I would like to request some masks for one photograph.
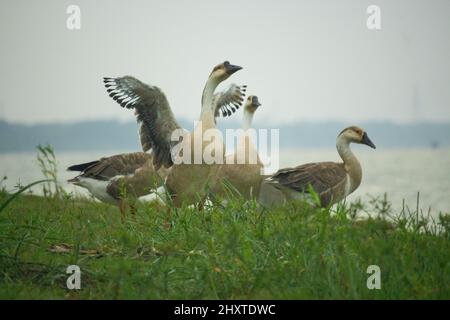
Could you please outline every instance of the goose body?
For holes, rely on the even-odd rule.
[[[252,140],[249,130],[252,126],[252,120],[255,112],[260,105],[257,96],[249,96],[244,106],[243,125],[243,135],[238,141],[236,152],[226,156],[225,163],[219,166],[219,172],[220,182],[216,186],[213,193],[216,196],[226,196],[227,182],[246,199],[250,199],[259,194],[259,188],[261,183],[263,170],[264,167],[258,155],[257,150]]]
[[[143,152],[120,154],[102,158],[96,161],[70,166],[68,171],[81,171],[79,175],[69,180],[69,182],[86,189],[96,198],[100,201],[120,206],[125,195],[137,198],[147,195],[154,189],[162,184],[163,180],[168,175],[168,169],[162,168],[156,170],[153,164],[153,155]]]
[[[356,126],[352,126],[345,129],[338,135],[336,144],[338,152],[343,161],[342,163],[328,162],[309,163],[292,168],[281,169],[263,181],[259,202],[269,206],[293,200],[310,198],[311,187],[318,195],[322,206],[326,206],[331,205],[342,200],[359,187],[362,179],[362,167],[350,148],[350,143],[356,143],[365,144],[375,149],[375,145],[370,140],[364,130]]]
[[[166,185],[176,205],[181,205],[182,199],[190,202],[195,201],[197,194],[203,194],[208,182],[213,180],[214,168],[204,162],[203,156],[199,164],[181,163],[173,163],[172,149],[181,142],[172,140],[172,134],[177,130],[183,130],[175,119],[166,96],[160,89],[154,86],[149,86],[130,76],[119,78],[105,78],[105,84],[111,97],[119,103],[122,107],[134,109],[138,121],[141,125],[140,130],[141,143],[147,150],[152,148],[153,156],[153,163],[156,170],[162,167],[171,168],[166,180]],[[183,134],[182,141],[191,141],[191,163],[193,163],[195,150],[200,150],[202,155],[209,142],[203,141],[203,135],[208,130],[215,130],[215,116],[221,113],[229,115],[237,109],[242,101],[242,95],[236,92],[240,92],[240,88],[234,85],[228,91],[215,95],[214,91],[220,82],[224,81],[232,74],[242,68],[226,62],[216,66],[211,73],[206,83],[202,97],[202,106],[199,124],[194,128],[193,132]],[[223,141],[217,141],[216,145],[223,146]]]

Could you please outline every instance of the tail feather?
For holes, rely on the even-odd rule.
[[[67,168],[67,171],[83,171],[92,166],[93,165],[97,164],[99,161],[97,160],[95,161],[90,162],[74,165],[73,165]]]

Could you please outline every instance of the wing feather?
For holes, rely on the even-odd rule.
[[[311,186],[315,192],[317,192],[320,197],[323,206],[340,199],[335,199],[342,196],[339,188],[346,182],[347,174],[343,164],[342,163],[326,162],[322,162],[320,163],[313,163],[301,165],[294,168],[281,169],[267,179],[269,181],[284,188],[288,188],[295,191],[303,193],[309,193],[309,186]]]
[[[235,84],[231,84],[228,89],[215,94],[213,98],[213,104],[215,107],[215,116],[216,118],[221,115],[224,117],[231,116],[242,104],[244,100],[246,88],[246,85],[239,86]]]
[[[181,128],[175,119],[167,99],[163,92],[157,87],[147,85],[135,78],[130,76],[126,76],[118,78],[104,78],[105,86],[109,95],[124,108],[134,109],[140,128],[139,132],[142,147],[144,151],[151,149],[153,150],[153,164],[157,170],[162,166],[169,167],[173,164],[170,150],[176,142],[171,141],[171,136],[174,130]]]
[[[101,158],[101,159],[85,169],[80,176],[92,178],[98,180],[109,180],[117,176],[124,176],[132,174],[139,168],[140,168],[145,164],[153,160],[153,155],[143,152],[134,152],[136,153],[121,154],[115,155],[108,157]]]

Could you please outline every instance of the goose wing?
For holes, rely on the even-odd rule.
[[[132,172],[131,174],[114,179],[107,185],[106,192],[115,199],[120,199],[124,192],[128,195],[139,197],[150,193],[152,189],[155,189],[163,183],[165,177],[167,176],[169,169],[162,168],[156,172],[151,161],[146,161],[143,165]]]
[[[332,202],[336,201],[344,194],[345,184],[347,180],[347,174],[343,163],[324,162],[300,165],[294,168],[281,169],[270,177],[268,181],[284,188],[288,188],[303,193],[309,193],[309,185],[318,194],[321,200],[321,204],[325,206]]]
[[[235,84],[231,84],[228,89],[221,92],[216,93],[213,97],[213,104],[215,107],[215,116],[216,118],[220,116],[221,113],[223,117],[230,116],[241,106],[245,96],[246,86],[247,85],[239,86]]]
[[[171,141],[171,135],[175,129],[182,129],[175,119],[165,94],[157,86],[150,86],[131,76],[125,76],[118,78],[104,78],[104,82],[108,92],[111,97],[124,108],[134,109],[140,126],[139,132],[142,146],[144,151],[152,149],[153,153],[153,163],[157,171],[161,166],[170,167],[173,163],[171,157],[171,147],[178,142]]]
[[[143,166],[147,163],[152,161],[153,155],[142,152],[137,152],[135,153],[121,154],[102,158],[91,165],[84,169],[80,176],[92,178],[98,180],[102,180],[106,181],[118,176],[124,176],[134,174],[135,171]]]

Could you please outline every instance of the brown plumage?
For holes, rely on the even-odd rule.
[[[147,85],[135,78],[130,76],[125,76],[120,78],[104,78],[105,86],[110,96],[124,108],[134,109],[137,119],[141,126],[140,131],[140,137],[142,146],[144,151],[152,149],[153,153],[153,164],[157,170],[162,166],[169,167],[173,164],[170,151],[175,143],[170,139],[173,131],[177,129],[181,129],[173,114],[168,101],[164,93],[157,87]]]
[[[344,197],[345,185],[347,181],[347,172],[344,167],[344,163],[324,162],[319,163],[311,163],[298,166],[294,168],[286,168],[280,170],[270,177],[271,180],[284,187],[302,193],[309,193],[311,189],[318,194],[322,205],[326,206],[331,203],[336,199],[340,199]]]
[[[124,216],[124,208],[122,204],[123,200],[127,197],[132,197],[137,198],[148,194],[162,184],[163,180],[167,176],[168,170],[163,167],[156,171],[153,165],[153,158],[152,154],[141,152],[121,154],[102,158],[99,160],[77,165],[69,166],[68,171],[81,171],[81,174],[69,180],[69,182],[87,189],[93,196],[102,201],[120,206],[122,216]]]

